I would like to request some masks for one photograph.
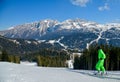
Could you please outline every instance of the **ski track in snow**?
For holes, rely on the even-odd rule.
[[[92,40],[90,43],[87,43],[86,49],[89,49],[89,47],[92,43],[96,42],[97,44],[98,42],[102,37],[102,33],[107,30],[101,30],[99,34],[97,39]]]
[[[65,37],[62,37],[56,41],[58,43],[63,47],[66,49],[68,46],[66,46],[62,43],[59,41],[61,40]]]
[[[53,43],[58,43],[58,44],[66,49],[68,46],[66,46],[62,43],[59,41],[62,40],[64,37],[63,36],[61,37],[57,40],[50,40],[46,43],[49,43],[53,45],[55,44]]]
[[[120,82],[120,71],[118,71],[114,72],[114,71],[109,73],[111,76],[107,78],[103,78],[92,76],[93,71],[85,70],[74,70],[65,68],[61,68],[45,67],[30,66],[28,65],[16,64],[4,62],[0,62],[0,82]]]

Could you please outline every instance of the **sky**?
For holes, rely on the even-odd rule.
[[[103,24],[111,22],[119,22],[120,24],[120,0],[0,0],[0,30],[4,30],[10,28],[10,27],[26,23],[29,23],[46,19],[51,19],[61,21],[61,22],[68,19],[74,19],[78,18],[87,20],[92,21]]]

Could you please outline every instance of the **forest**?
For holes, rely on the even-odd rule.
[[[20,61],[23,61],[36,62],[38,66],[47,67],[66,67],[67,65],[66,64],[66,60],[70,59],[69,58],[69,56],[65,51],[61,50],[60,51],[51,49],[40,49],[39,52],[32,53],[21,55],[10,55],[6,50],[2,50],[2,54],[0,54],[0,61],[6,61],[14,63],[20,63]]]
[[[95,66],[98,60],[98,54],[97,47],[100,45],[95,44],[96,45],[92,45],[88,48],[90,49],[86,49],[81,53],[83,54],[79,57],[76,56],[74,62],[74,69],[80,69],[91,70],[95,70]],[[106,55],[106,57],[104,65],[106,70],[120,70],[120,47],[116,47],[111,45],[101,45],[100,44],[101,48],[104,52]]]
[[[5,51],[7,50],[2,50],[2,54],[0,54],[0,61],[6,61],[16,63],[20,63],[20,61],[26,61],[33,62],[37,62],[38,67],[39,66],[48,67],[67,67],[66,63],[67,62],[65,61],[70,59],[70,54],[69,55],[66,51],[62,50],[57,51],[59,50],[49,49],[40,49],[39,52],[32,53],[23,55],[10,55],[10,54]],[[81,52],[82,54],[79,58],[77,55],[74,59],[74,69],[78,69],[91,70],[95,70],[95,66],[98,60],[98,54],[97,47],[98,45],[96,44],[94,45],[92,45],[88,48],[90,49],[85,49]],[[105,63],[104,64],[106,70],[120,70],[120,47],[116,47],[111,45],[100,45],[102,49],[106,55]],[[67,51],[70,53],[72,53],[74,52],[69,50]]]

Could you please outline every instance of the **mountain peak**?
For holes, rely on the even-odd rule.
[[[0,35],[11,38],[15,38],[30,39],[36,39],[37,41],[32,43],[39,46],[41,45],[42,48],[48,46],[46,47],[53,48],[72,49],[78,48],[79,49],[90,48],[88,47],[92,44],[99,43],[107,44],[111,44],[115,46],[120,46],[119,43],[120,45],[120,24],[116,23],[103,24],[99,24],[95,22],[78,19],[69,19],[62,22],[60,22],[56,20],[51,20],[45,19],[40,21],[27,24],[20,25],[16,26],[11,29],[3,31],[0,32]],[[28,44],[31,45],[31,43],[30,41],[27,41]],[[42,41],[36,42],[39,40],[43,40]],[[42,45],[44,42],[44,46]],[[14,42],[16,42],[15,39]],[[39,42],[39,45],[38,44]]]
[[[14,27],[10,28],[7,30],[0,32],[1,35],[13,38],[23,38],[21,37],[28,38],[40,38],[40,37],[49,33],[52,33],[62,31],[68,30],[69,31],[76,30],[80,30],[94,32],[101,31],[101,30],[105,31],[111,28],[116,27],[116,28],[118,27],[119,29],[120,25],[119,23],[113,23],[103,24],[99,24],[95,22],[91,21],[89,21],[82,19],[77,18],[75,19],[68,19],[62,22],[60,22],[56,20],[49,19],[41,20],[36,22],[28,23],[20,25],[18,25]]]

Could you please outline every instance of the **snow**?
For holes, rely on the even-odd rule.
[[[53,45],[55,45],[53,44],[57,41],[53,40],[50,40],[46,43],[49,43]]]
[[[25,40],[25,42],[28,42],[26,43],[31,44],[31,41]]]
[[[20,25],[18,25],[14,27],[11,27],[7,30],[9,31],[5,31],[1,32],[0,31],[1,35],[9,36],[11,38],[26,38],[26,39],[30,37],[34,39],[34,35],[40,35],[35,37],[38,39],[42,36],[49,33],[55,32],[57,33],[58,31],[73,30],[81,30],[81,29],[85,31],[85,32],[90,31],[94,33],[95,32],[101,30],[109,30],[111,28],[115,28],[116,30],[120,30],[120,23],[114,23],[100,24],[95,22],[84,20],[77,18],[75,19],[69,19],[62,22],[56,21],[58,20],[44,19],[46,20],[37,21],[32,23],[28,23]]]
[[[68,46],[66,46],[62,43],[59,41],[62,40],[64,37],[63,36],[59,38],[56,42],[60,44],[60,45],[66,49]]]
[[[14,35],[10,36],[13,38],[16,36]]]
[[[32,42],[37,45],[38,43],[35,41]]]
[[[11,41],[15,43],[16,44],[20,45],[20,44],[17,40],[13,40],[9,39],[9,41]]]
[[[88,42],[86,48],[89,49],[89,46],[95,42],[98,43],[98,42],[102,37],[102,33],[108,29],[102,29],[99,33],[98,37],[90,42],[89,44]]]
[[[67,60],[66,63],[68,64],[68,68],[73,69],[73,60]]]
[[[9,30],[14,29],[14,27],[10,27],[10,28],[7,29]]]
[[[49,43],[53,45],[56,43],[58,43],[58,44],[66,49],[68,46],[66,46],[62,43],[59,41],[62,40],[64,37],[63,36],[61,37],[57,40],[50,40],[47,42],[45,43]]]
[[[38,43],[41,43],[47,41],[45,40],[37,40]]]
[[[25,61],[21,61],[20,64],[24,65],[33,66],[37,66],[37,63],[35,62],[31,62]]]
[[[103,78],[101,77],[92,76],[92,74],[90,74],[94,71],[84,70],[74,70],[66,68],[59,68],[47,67],[43,67],[31,66],[20,64],[16,64],[4,62],[0,62],[0,82],[120,82],[120,71],[113,72],[109,72],[110,77]]]

